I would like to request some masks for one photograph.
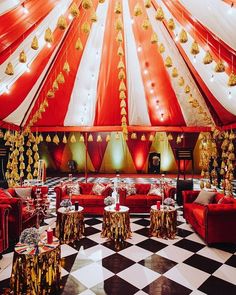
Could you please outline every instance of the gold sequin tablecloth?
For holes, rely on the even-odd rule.
[[[55,294],[59,294],[60,290],[61,269],[60,262],[60,244],[57,238],[53,237],[53,244],[46,244],[46,238],[39,242],[37,247],[19,243],[15,246],[12,270],[10,281],[11,292],[12,291],[14,295],[38,295]]]
[[[57,214],[56,229],[55,233],[56,237],[58,237],[62,244],[63,243],[69,243],[81,239],[84,233],[84,224],[83,207],[79,206],[78,211],[74,211],[74,206],[72,206],[72,210],[68,211],[65,210],[67,209],[62,207],[58,209]]]
[[[131,238],[130,220],[129,209],[128,207],[124,206],[120,206],[120,210],[116,212],[114,204],[111,206],[106,206],[104,209],[103,222],[102,227],[102,231],[101,236],[104,237],[117,241],[120,240],[126,240],[127,238]]]
[[[156,205],[151,206],[150,215],[150,224],[149,235],[152,236],[167,239],[174,239],[177,231],[177,212],[174,207],[170,207],[170,208],[166,207],[165,209],[157,209]]]

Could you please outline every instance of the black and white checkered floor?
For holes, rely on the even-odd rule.
[[[178,233],[175,240],[168,240],[148,237],[149,215],[131,216],[132,238],[118,245],[118,249],[113,243],[100,237],[102,222],[102,217],[91,217],[85,216],[85,237],[74,244],[61,246],[62,266],[62,289],[61,294],[75,295],[79,294],[84,295],[107,295],[135,294],[139,295],[150,294],[177,294],[181,295],[190,294],[204,294],[225,295],[236,294],[236,245],[219,245],[209,248],[184,220],[182,215],[181,207],[178,211]],[[11,274],[11,265],[13,254],[10,249],[0,262],[0,295],[9,285],[9,278]],[[52,207],[55,207],[55,196],[52,188],[63,178],[48,179],[47,183],[50,187],[50,196]],[[45,220],[45,225],[40,230],[44,230],[48,225],[55,226],[55,214]],[[142,179],[147,182],[153,179]]]

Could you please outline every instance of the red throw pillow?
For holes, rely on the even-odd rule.
[[[225,196],[221,198],[218,202],[218,204],[233,204],[234,202],[234,198]]]
[[[0,198],[12,198],[12,195],[6,190],[4,190],[0,189]]]

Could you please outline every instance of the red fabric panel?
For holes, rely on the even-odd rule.
[[[97,125],[101,126],[106,125],[121,125],[120,105],[119,92],[119,83],[118,74],[119,70],[117,68],[120,58],[117,54],[117,52],[119,45],[116,40],[116,36],[118,32],[115,29],[115,21],[118,15],[114,13],[116,1],[109,1],[109,4],[107,16],[105,33],[104,37],[102,54],[99,79],[98,83],[97,92],[97,98],[96,113],[94,123],[95,127]]]
[[[150,149],[152,142],[148,141],[149,140],[144,141],[138,140],[133,140],[129,138],[127,141],[127,144],[131,155],[134,162],[135,167],[137,171],[140,170],[142,170],[145,163],[147,159]],[[146,138],[148,138],[148,136],[146,133]]]
[[[56,77],[62,69],[67,55],[67,60],[70,66],[70,72],[68,76],[64,71],[65,83],[60,85],[59,86],[59,90],[57,90],[55,94],[55,98],[49,99],[49,105],[45,113],[42,114],[42,118],[34,125],[39,126],[62,126],[64,123],[64,119],[66,115],[70,98],[73,88],[77,72],[83,52],[75,49],[76,40],[80,37],[82,43],[85,48],[88,34],[78,32],[78,28],[88,19],[91,12],[87,10],[81,9],[80,16],[74,20],[63,43],[63,44],[59,50],[59,54],[55,60],[53,65],[47,78],[44,82],[42,89],[38,97],[37,102],[31,113],[31,117],[35,113],[39,106],[39,102],[43,101],[46,93],[51,88],[52,84]],[[98,1],[96,1],[95,10]],[[28,121],[31,119],[29,117]]]
[[[149,114],[152,125],[170,125],[175,126],[186,125],[178,102],[174,91],[171,84],[169,75],[166,69],[161,55],[158,51],[156,45],[151,44],[150,40],[151,40],[152,31],[151,27],[147,30],[142,30],[142,23],[145,18],[147,18],[146,11],[143,1],[138,3],[143,7],[143,13],[142,17],[135,17],[134,20],[133,30],[137,46],[141,45],[142,51],[138,53],[140,65],[145,91]],[[138,1],[134,0],[129,1],[131,15],[133,15],[134,7]],[[153,86],[154,94],[150,94],[150,81]],[[159,100],[159,110],[156,109],[156,100]],[[162,112],[164,115],[164,122],[160,121]],[[148,70],[148,74],[144,75],[144,69]]]
[[[54,162],[56,169],[60,170],[61,165],[63,158],[63,154],[65,146],[65,144],[61,143],[60,143],[57,145],[56,145],[53,143],[47,143],[48,146],[49,144],[49,149],[51,153],[52,158]]]
[[[51,0],[47,1],[41,0],[29,0],[31,1],[26,1],[25,6],[29,11],[29,13],[24,15],[22,5],[20,5],[14,9],[0,16],[0,24],[1,22],[0,31],[0,63],[3,63],[9,56],[19,45],[35,28],[42,20],[60,1],[58,0],[55,1]]]
[[[96,144],[92,143],[94,142],[89,142],[87,143],[88,153],[90,157],[92,163],[94,167],[96,172],[99,172],[100,166],[101,166],[105,151],[106,151],[107,143],[104,139],[102,142],[96,142]],[[98,134],[94,133],[94,140],[96,140],[97,135]]]

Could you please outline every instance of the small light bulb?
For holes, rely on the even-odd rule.
[[[142,51],[142,47],[140,46],[138,46],[137,51],[140,52]]]
[[[29,12],[29,11],[24,5],[23,8],[23,12],[24,14],[28,14]]]
[[[214,75],[213,73],[210,79],[211,82],[215,81],[214,80]]]
[[[50,48],[52,47],[51,43],[47,42],[47,47]]]
[[[229,100],[230,99],[232,98],[232,94],[231,91],[229,91],[228,96]]]
[[[153,88],[152,90],[151,88],[150,93],[153,94],[154,92]]]
[[[196,55],[194,55],[193,59],[193,63],[196,63]]]
[[[146,68],[143,73],[146,75],[148,74],[148,70]]]

